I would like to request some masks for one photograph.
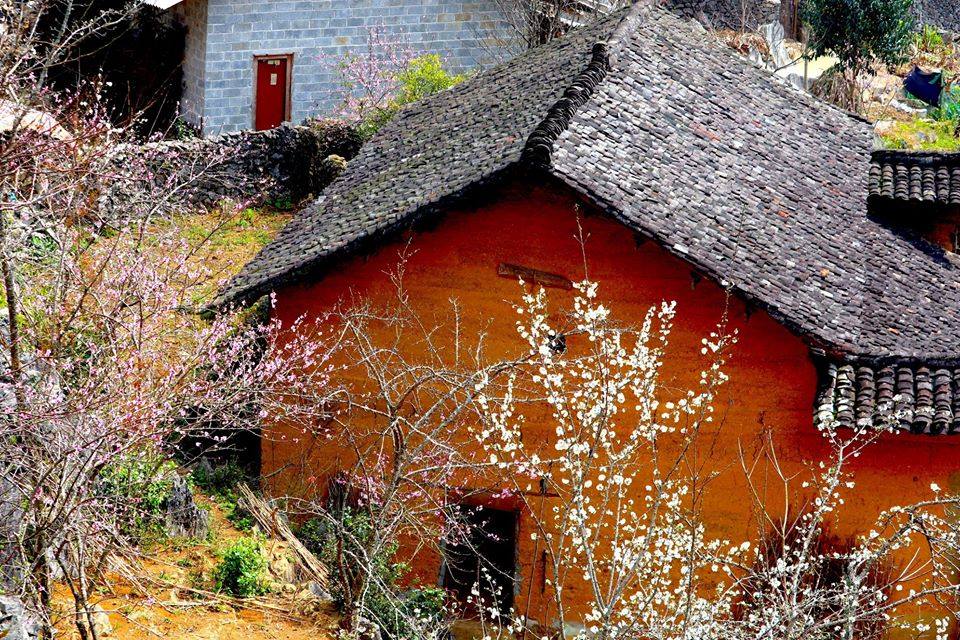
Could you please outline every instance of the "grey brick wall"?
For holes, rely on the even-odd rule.
[[[201,127],[204,113],[204,93],[207,5],[207,0],[187,0],[175,6],[175,10],[178,16],[188,27],[186,35],[183,65],[184,84],[180,107],[181,116],[194,126]]]
[[[188,4],[206,2],[206,37],[202,108],[204,133],[210,134],[240,130],[252,127],[253,61],[255,55],[276,54],[293,54],[292,81],[292,121],[298,122],[309,116],[328,114],[335,104],[339,89],[334,66],[346,53],[363,51],[368,46],[370,30],[381,26],[387,34],[400,34],[415,53],[440,53],[451,70],[464,71],[495,62],[502,54],[505,34],[509,32],[499,17],[496,0],[365,0],[346,2],[339,0],[186,0]],[[188,29],[195,29],[199,15],[188,15]]]

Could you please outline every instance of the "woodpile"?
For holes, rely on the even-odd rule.
[[[265,534],[281,539],[286,543],[296,559],[297,567],[301,574],[309,580],[315,582],[325,591],[329,592],[327,567],[308,549],[304,546],[291,530],[289,524],[283,511],[273,506],[266,500],[255,495],[246,484],[240,483],[237,488],[240,496],[239,504],[248,511]]]

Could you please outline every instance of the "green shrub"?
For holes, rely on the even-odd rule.
[[[842,68],[859,72],[863,71],[870,62],[876,61],[886,64],[896,64],[904,61],[906,51],[912,40],[916,19],[912,10],[914,0],[850,0],[842,2],[835,0],[805,0],[802,6],[802,17],[810,32],[810,47],[813,54],[818,56],[831,54],[837,57]]]
[[[207,493],[214,496],[233,496],[237,485],[247,479],[247,474],[243,467],[232,460],[212,468],[205,465],[198,465],[192,473],[192,479],[194,484]]]
[[[247,597],[266,594],[270,591],[269,584],[266,573],[267,564],[261,542],[255,538],[239,538],[220,554],[220,562],[214,571],[215,590],[239,597]]]
[[[225,506],[227,510],[226,519],[233,524],[235,528],[241,531],[249,531],[253,528],[254,522],[252,515],[248,510],[235,501]]]
[[[303,523],[296,531],[296,536],[305,547],[314,554],[319,557],[323,556],[331,534],[330,530],[326,522],[323,518],[313,518]]]
[[[130,457],[105,468],[101,473],[98,489],[101,495],[115,502],[121,515],[128,522],[122,523],[122,529],[129,534],[138,535],[157,531],[162,523],[164,502],[171,490],[173,478],[177,468],[177,464],[151,454],[140,457]]]
[[[956,122],[949,120],[934,120],[923,118],[918,118],[911,121],[897,122],[881,135],[881,140],[885,148],[915,150],[960,152],[960,139],[956,135]]]
[[[951,122],[955,128],[960,124],[960,86],[950,83],[944,87],[940,100],[940,106],[930,110],[930,114],[935,120]]]
[[[440,588],[423,588],[401,589],[399,583],[409,569],[407,564],[393,562],[397,548],[397,544],[388,544],[368,562],[368,576],[361,575],[363,549],[370,541],[374,531],[367,512],[344,508],[335,517],[310,519],[298,528],[297,536],[303,544],[332,568],[331,596],[342,612],[351,604],[346,601],[351,588],[339,581],[346,579],[354,585],[362,578],[366,578],[367,587],[362,604],[362,617],[374,623],[389,640],[420,640],[424,635],[424,629],[438,629],[446,622],[446,593]]]
[[[226,514],[226,518],[240,531],[248,531],[252,529],[254,523],[251,514],[243,507],[238,504],[237,485],[249,479],[245,470],[237,462],[230,461],[215,467],[200,465],[195,468],[192,474],[194,484],[213,497]]]
[[[363,139],[368,139],[394,117],[403,107],[450,88],[463,80],[465,76],[461,74],[451,74],[444,69],[440,56],[436,54],[428,54],[411,59],[406,68],[396,75],[398,88],[395,94],[385,105],[374,108],[359,124],[358,130]]]
[[[405,616],[400,619],[401,624],[394,630],[394,637],[405,638],[416,638],[417,630],[410,622],[415,621],[419,627],[438,627],[444,623],[447,612],[447,594],[443,589],[435,587],[411,589],[403,598],[403,612]]]
[[[920,52],[927,53],[938,53],[947,45],[942,35],[934,25],[924,24],[920,30],[914,34],[914,45]]]

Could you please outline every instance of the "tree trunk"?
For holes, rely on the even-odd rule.
[[[784,29],[785,37],[795,40],[800,40],[801,31],[800,8],[799,0],[781,0],[780,5],[780,21]]]
[[[0,275],[2,275],[3,287],[8,313],[9,344],[7,345],[9,360],[10,372],[14,387],[17,418],[23,413],[25,400],[22,385],[19,328],[18,319],[19,307],[15,281],[15,270],[9,236],[7,228],[6,211],[0,209]]]

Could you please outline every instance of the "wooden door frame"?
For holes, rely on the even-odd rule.
[[[258,69],[258,62],[263,61],[277,59],[282,59],[287,61],[286,69],[284,109],[284,115],[281,122],[290,122],[292,115],[292,71],[294,58],[294,54],[292,53],[272,54],[257,54],[253,55],[252,64],[253,73],[252,92],[253,92],[251,108],[251,128],[255,128],[256,124]]]

